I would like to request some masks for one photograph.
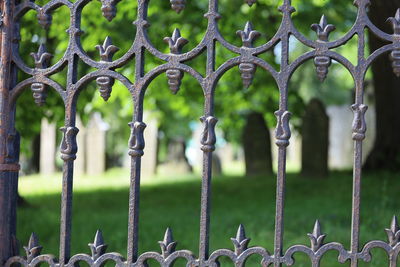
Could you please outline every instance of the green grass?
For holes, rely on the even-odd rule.
[[[273,252],[275,204],[275,176],[254,178],[232,177],[217,177],[213,179],[212,194],[211,233],[211,250],[222,248],[233,248],[230,238],[234,237],[239,223],[244,224],[247,234],[251,239],[250,245],[260,245]],[[297,244],[310,244],[306,234],[311,232],[315,219],[321,220],[323,232],[327,234],[326,242],[337,241],[349,247],[351,219],[351,198],[352,180],[351,173],[334,173],[329,179],[319,180],[301,178],[295,174],[289,174],[287,180],[285,219],[285,247]],[[144,180],[141,189],[140,220],[140,251],[159,250],[157,241],[162,240],[165,229],[171,227],[179,249],[189,249],[197,253],[198,245],[200,202],[200,178],[194,175],[190,177],[160,177]],[[121,170],[113,170],[100,177],[80,177],[75,180],[74,192],[72,238],[72,253],[89,252],[87,245],[92,240],[97,229],[102,229],[105,240],[109,247],[108,251],[115,251],[125,254],[126,249],[129,172]],[[18,209],[18,239],[25,245],[32,231],[38,234],[44,253],[58,254],[60,193],[61,187],[60,174],[52,177],[31,176],[20,179],[20,193],[31,205]],[[400,184],[399,174],[379,173],[364,176],[363,181],[361,219],[361,242],[364,243],[372,239],[387,240],[383,228],[388,228],[393,214],[400,214],[399,194]],[[359,266],[388,266],[384,252],[374,249],[374,260],[369,264],[363,263]],[[331,252],[323,259],[322,266],[350,266],[336,263],[336,253]],[[296,266],[310,266],[310,260],[298,253]],[[253,255],[247,266],[258,266],[259,258]],[[234,266],[228,262],[223,262],[222,266]]]

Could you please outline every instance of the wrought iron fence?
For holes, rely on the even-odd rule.
[[[219,266],[218,260],[222,255],[230,258],[236,266],[243,266],[250,255],[257,254],[262,256],[261,266],[278,266],[295,264],[293,255],[298,252],[305,253],[311,260],[312,266],[319,266],[321,258],[328,251],[335,250],[339,253],[338,262],[350,261],[352,267],[358,266],[359,260],[370,261],[372,248],[382,248],[387,252],[390,266],[395,267],[400,248],[400,229],[395,216],[390,227],[386,230],[388,241],[371,241],[361,247],[359,242],[360,224],[360,191],[362,155],[362,146],[366,131],[365,115],[367,108],[363,101],[364,89],[364,78],[368,68],[378,56],[389,52],[395,74],[400,76],[400,9],[388,21],[393,27],[393,34],[385,33],[372,24],[367,15],[368,0],[354,0],[358,11],[355,23],[345,35],[336,41],[329,41],[329,35],[335,28],[322,16],[320,23],[311,25],[317,36],[316,40],[309,40],[299,32],[293,24],[291,14],[296,11],[289,0],[284,0],[279,10],[282,14],[281,24],[275,35],[267,43],[254,47],[253,42],[259,35],[249,21],[238,34],[242,41],[242,46],[238,47],[226,41],[218,31],[218,0],[210,0],[206,15],[208,25],[203,39],[196,47],[184,54],[181,49],[188,41],[182,37],[178,29],[164,39],[169,44],[170,54],[162,53],[153,46],[147,36],[147,12],[149,0],[138,0],[137,18],[134,23],[137,29],[135,39],[130,48],[121,58],[113,61],[113,54],[119,49],[107,37],[103,44],[97,46],[101,60],[96,62],[86,54],[80,43],[80,26],[82,10],[91,0],[51,0],[42,7],[29,0],[1,0],[1,32],[0,107],[0,209],[0,260],[3,266],[37,266],[44,261],[51,266],[74,266],[80,262],[85,262],[91,266],[101,266],[107,261],[114,261],[117,266],[146,266],[149,259],[154,259],[164,266],[170,266],[178,258],[187,259],[187,266]],[[295,70],[309,59],[313,59],[318,77],[323,81],[326,77],[332,60],[339,62],[351,73],[355,83],[355,102],[351,107],[354,112],[353,132],[354,148],[354,164],[351,242],[350,249],[337,242],[324,243],[325,236],[318,221],[309,235],[311,246],[295,245],[283,251],[285,183],[286,171],[286,151],[291,135],[289,124],[291,114],[288,109],[288,83]],[[210,253],[209,246],[211,162],[216,140],[215,131],[217,120],[214,116],[214,94],[216,85],[224,73],[235,66],[239,66],[245,88],[251,84],[256,68],[263,68],[273,76],[279,88],[280,97],[275,136],[279,152],[278,157],[274,251],[269,252],[263,247],[248,247],[250,239],[246,237],[244,227],[240,224],[236,237],[232,238],[234,250],[220,249]],[[203,155],[199,249],[198,256],[187,250],[176,250],[177,243],[173,240],[171,230],[167,229],[163,241],[159,241],[161,252],[148,252],[138,255],[138,231],[141,158],[145,144],[143,135],[146,125],[143,121],[143,102],[146,89],[154,78],[165,71],[169,87],[175,94],[179,89],[184,72],[195,78],[204,92],[204,115],[200,118],[205,127],[201,140]],[[114,81],[118,80],[130,91],[134,104],[134,115],[130,127],[129,154],[131,158],[127,259],[117,253],[106,253],[106,245],[99,230],[90,244],[91,255],[84,254],[70,255],[73,166],[77,151],[76,105],[79,93],[93,79],[97,84],[102,97],[107,100],[110,96]],[[47,88],[52,88],[62,97],[65,107],[65,126],[60,129],[64,133],[61,148],[61,157],[63,161],[63,173],[59,257],[41,254],[41,246],[33,233],[25,249],[26,256],[16,256],[15,223],[16,215],[16,193],[18,174],[19,136],[14,127],[16,101],[23,90],[29,87],[32,91],[35,102],[39,105],[45,103]],[[68,47],[62,58],[50,66],[50,56],[43,43],[37,53],[32,53],[36,68],[28,67],[19,54],[19,21],[31,9],[36,11],[39,24],[46,29],[51,25],[53,10],[65,5],[70,10],[69,41]],[[342,46],[356,35],[358,36],[358,61],[356,65],[332,49]],[[364,53],[366,28],[388,43],[368,56]],[[280,41],[281,45],[281,62],[279,71],[258,56],[274,48]],[[289,62],[289,39],[290,35],[312,50]],[[206,76],[184,63],[197,57],[204,51],[207,55]],[[237,55],[216,68],[216,42]],[[101,0],[103,16],[110,21],[115,17],[117,0]],[[144,55],[145,51],[166,62],[144,74]],[[135,80],[131,81],[114,70],[131,62],[135,61]],[[67,66],[66,89],[48,77],[59,72]],[[95,69],[81,78],[77,78],[77,64],[80,61]],[[172,9],[179,12],[185,8],[185,0],[170,0]],[[16,83],[16,71],[23,71],[29,78]],[[255,0],[246,0],[249,5],[254,4]]]

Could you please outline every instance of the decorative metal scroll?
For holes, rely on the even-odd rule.
[[[164,39],[169,45],[170,53],[166,54],[156,49],[147,37],[148,26],[147,11],[149,0],[138,0],[138,15],[134,23],[137,28],[135,40],[128,51],[120,58],[113,60],[113,55],[118,49],[109,38],[97,46],[102,60],[96,61],[87,55],[81,45],[81,12],[91,0],[51,0],[43,7],[29,0],[23,0],[15,5],[14,1],[3,0],[2,33],[12,35],[11,41],[2,43],[2,55],[9,55],[5,49],[10,48],[11,59],[2,56],[2,63],[13,63],[14,68],[30,76],[18,84],[9,80],[6,88],[11,87],[6,99],[13,111],[18,97],[25,88],[31,87],[36,104],[42,105],[46,98],[46,91],[53,87],[65,103],[65,125],[61,129],[64,135],[61,147],[61,156],[64,162],[60,233],[60,253],[58,259],[54,256],[41,254],[42,249],[36,235],[32,235],[25,249],[26,255],[10,257],[4,266],[36,266],[44,262],[52,266],[74,266],[80,262],[85,262],[91,266],[102,266],[107,261],[114,261],[117,266],[146,266],[149,259],[157,260],[161,266],[171,266],[177,258],[185,258],[188,266],[217,266],[221,256],[229,257],[236,266],[244,266],[248,257],[254,254],[261,255],[261,266],[290,266],[294,264],[294,253],[303,253],[308,255],[313,266],[319,266],[321,259],[326,252],[334,250],[339,253],[338,262],[350,261],[352,267],[358,266],[358,261],[371,261],[370,249],[381,248],[386,251],[391,267],[395,267],[400,249],[400,230],[396,216],[387,230],[388,241],[371,241],[360,248],[360,206],[362,146],[366,131],[365,113],[368,107],[363,103],[364,87],[364,77],[370,64],[380,55],[389,54],[395,75],[400,76],[400,8],[388,21],[393,27],[393,34],[384,33],[371,23],[367,15],[368,0],[355,0],[354,4],[358,9],[356,21],[350,30],[338,40],[330,41],[329,34],[335,29],[323,15],[321,21],[311,27],[316,33],[315,40],[306,39],[292,23],[291,14],[296,11],[289,0],[284,0],[279,9],[282,14],[281,24],[275,35],[267,43],[254,47],[254,41],[259,35],[250,22],[243,25],[244,29],[237,32],[242,41],[241,47],[228,43],[218,31],[218,9],[217,0],[210,0],[207,14],[208,26],[203,39],[194,49],[183,53],[182,48],[188,41],[182,37],[178,29]],[[342,64],[351,74],[355,82],[355,103],[351,106],[354,112],[353,139],[355,144],[354,155],[353,199],[351,241],[349,250],[339,243],[324,243],[325,237],[317,220],[310,236],[310,246],[296,245],[283,250],[286,150],[291,136],[287,98],[289,78],[301,64],[310,59],[314,61],[318,77],[322,80],[326,78],[332,59]],[[279,87],[280,98],[275,138],[279,149],[278,162],[274,250],[270,252],[261,247],[249,247],[250,238],[246,237],[244,226],[239,226],[236,237],[232,237],[233,249],[221,249],[210,253],[209,246],[211,163],[216,140],[215,131],[217,120],[214,116],[214,93],[217,83],[224,73],[235,66],[239,67],[244,86],[250,86],[257,67],[270,73]],[[177,242],[173,240],[171,229],[167,229],[163,241],[159,242],[161,251],[138,254],[138,247],[140,168],[145,142],[143,135],[146,126],[143,120],[143,101],[146,89],[153,79],[165,72],[168,78],[168,86],[174,94],[178,92],[184,73],[195,78],[204,92],[205,99],[204,114],[201,119],[204,129],[201,140],[204,166],[202,181],[199,248],[198,255],[186,250],[176,250]],[[120,81],[131,93],[134,103],[134,115],[130,127],[129,154],[131,158],[131,177],[128,230],[127,259],[117,253],[107,253],[101,230],[96,233],[93,243],[89,244],[91,254],[70,255],[73,163],[77,152],[76,104],[79,93],[89,82],[95,80],[105,101],[112,95],[112,87],[115,80]],[[52,22],[52,12],[61,6],[66,6],[70,10],[69,43],[64,56],[50,66],[50,56],[43,43],[37,52],[32,52],[36,68],[29,68],[19,56],[19,21],[28,10],[35,10],[40,25],[46,29]],[[356,65],[332,49],[342,46],[351,39],[358,35],[358,61]],[[366,28],[381,39],[388,43],[368,56],[364,54]],[[281,69],[276,69],[258,56],[274,48],[280,41],[281,45]],[[289,62],[289,39],[290,35],[312,50]],[[215,69],[215,48],[216,42],[237,55]],[[100,0],[103,17],[110,21],[116,16],[118,0]],[[206,76],[184,63],[200,55],[204,50],[207,54]],[[145,50],[165,63],[144,74],[144,56]],[[135,81],[131,80],[114,70],[131,62],[135,62]],[[49,78],[52,74],[60,72],[65,66],[68,70],[66,88]],[[76,68],[79,61],[96,70],[78,79]],[[185,9],[185,0],[170,0],[171,8],[180,13]],[[8,154],[8,163],[2,165],[1,171],[11,171],[18,157]],[[8,132],[15,134],[13,121]],[[246,0],[246,4],[253,5],[257,0]],[[8,81],[2,80],[3,86]]]

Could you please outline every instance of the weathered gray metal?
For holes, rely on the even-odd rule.
[[[349,32],[336,41],[329,41],[329,34],[335,27],[329,24],[323,15],[320,22],[311,26],[317,34],[317,40],[309,40],[296,29],[291,20],[291,14],[296,11],[289,0],[284,0],[280,8],[282,19],[280,27],[273,38],[263,45],[254,47],[252,42],[260,34],[253,30],[250,22],[246,24],[243,31],[237,31],[244,44],[240,48],[227,42],[218,31],[218,0],[209,0],[208,11],[205,15],[208,20],[208,27],[203,39],[196,47],[184,54],[181,47],[187,43],[178,30],[165,39],[171,49],[169,54],[162,53],[153,46],[147,36],[147,11],[149,0],[138,0],[138,15],[134,23],[137,28],[136,37],[131,47],[120,59],[112,60],[113,55],[118,49],[108,37],[98,48],[102,59],[96,62],[86,54],[80,44],[80,25],[82,8],[91,0],[51,0],[42,7],[29,0],[23,0],[17,4],[11,0],[2,0],[0,92],[0,264],[7,266],[35,266],[45,261],[51,266],[73,266],[81,260],[92,266],[101,266],[105,261],[112,260],[119,266],[146,266],[147,260],[154,259],[164,266],[169,266],[178,258],[185,258],[190,266],[218,266],[218,257],[227,256],[238,266],[243,266],[249,255],[258,254],[262,257],[261,266],[277,266],[294,264],[293,253],[302,252],[309,256],[313,266],[319,266],[320,259],[328,250],[336,250],[339,254],[339,262],[350,261],[352,267],[358,266],[358,260],[371,261],[370,251],[374,248],[382,248],[388,253],[390,267],[394,267],[400,250],[400,228],[394,216],[390,229],[386,229],[389,241],[370,241],[361,248],[359,243],[360,223],[359,217],[360,209],[362,146],[366,131],[365,113],[368,107],[363,104],[364,86],[364,77],[368,68],[377,57],[389,52],[395,74],[400,76],[400,8],[390,22],[393,27],[393,34],[384,33],[371,23],[367,15],[368,0],[354,0],[358,10],[357,19]],[[339,243],[325,243],[319,221],[315,223],[313,232],[309,236],[312,246],[294,245],[283,252],[284,210],[286,170],[286,151],[291,134],[289,124],[290,114],[287,101],[288,85],[291,76],[297,68],[309,59],[313,58],[319,79],[325,79],[332,60],[339,62],[352,74],[356,85],[355,93],[353,133],[354,147],[354,170],[351,242],[349,250]],[[279,88],[280,98],[275,137],[279,151],[278,162],[275,227],[275,241],[273,254],[261,247],[248,247],[250,239],[246,237],[243,225],[239,227],[236,238],[232,238],[234,250],[222,249],[209,253],[211,162],[216,140],[214,128],[218,120],[214,117],[214,93],[216,85],[224,73],[235,66],[239,66],[245,88],[250,85],[257,67],[264,69],[272,75]],[[198,257],[188,250],[175,250],[177,243],[173,241],[171,229],[167,229],[164,240],[160,241],[161,253],[155,252],[138,253],[138,236],[140,179],[141,159],[145,143],[143,133],[146,126],[143,121],[143,100],[146,89],[153,79],[164,72],[167,74],[169,87],[173,93],[177,93],[184,73],[192,76],[198,81],[205,95],[204,116],[200,119],[205,126],[200,146],[204,154],[202,182],[199,248]],[[96,80],[102,97],[107,100],[110,96],[114,81],[118,80],[130,91],[134,104],[134,115],[130,127],[129,154],[131,158],[131,179],[129,209],[127,259],[117,253],[107,253],[101,232],[97,232],[93,243],[89,244],[92,254],[70,255],[73,164],[77,150],[76,105],[79,93],[91,80]],[[64,161],[60,231],[60,251],[58,259],[51,255],[41,255],[41,246],[33,233],[25,250],[27,256],[15,256],[15,217],[19,146],[19,138],[14,126],[16,100],[26,87],[31,87],[35,101],[39,105],[44,103],[47,89],[52,87],[63,99],[65,106],[65,126],[60,129],[64,134],[61,146],[61,157]],[[43,44],[37,53],[33,53],[35,68],[29,68],[19,56],[19,20],[30,9],[36,10],[40,25],[47,29],[51,23],[51,13],[60,6],[66,6],[70,11],[69,44],[64,56],[49,67],[50,55]],[[343,45],[354,36],[358,35],[358,63],[354,65],[342,55],[332,50]],[[368,56],[364,54],[366,28],[388,43]],[[312,49],[289,64],[289,39],[290,35]],[[257,56],[274,48],[280,41],[281,45],[281,62],[279,71]],[[215,48],[216,42],[238,55],[215,68]],[[206,76],[202,76],[199,72],[184,63],[203,53],[207,54]],[[166,62],[144,74],[144,54],[146,50],[154,56]],[[110,21],[115,17],[117,0],[101,0],[103,16]],[[135,80],[131,81],[114,70],[131,62],[135,61]],[[68,71],[66,89],[48,77],[67,66]],[[78,60],[95,69],[78,80],[77,73]],[[171,0],[171,8],[180,13],[185,7],[185,0]],[[16,70],[27,73],[28,78],[16,84]],[[245,0],[251,6],[256,0]]]

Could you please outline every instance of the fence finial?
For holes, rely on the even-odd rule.
[[[95,260],[99,258],[100,256],[104,254],[106,250],[108,245],[104,243],[103,235],[101,230],[97,230],[95,235],[93,243],[89,243],[88,246],[90,247],[92,255],[93,260]]]
[[[168,227],[165,232],[163,241],[158,241],[159,245],[160,245],[163,257],[166,258],[175,251],[176,245],[177,247],[177,241],[176,243],[173,239],[172,230]]]
[[[393,216],[390,229],[385,229],[386,234],[387,234],[390,246],[394,247],[395,246],[400,242],[400,228],[398,223],[397,216]]]
[[[27,262],[30,263],[35,257],[39,256],[43,247],[39,245],[39,240],[36,234],[33,232],[30,237],[28,244],[28,246],[24,246],[24,249],[26,253],[27,257]]]
[[[245,229],[243,225],[241,223],[238,228],[237,233],[235,238],[231,238],[232,243],[233,242],[235,249],[235,254],[238,255],[239,255],[244,252],[247,248],[250,241],[250,238],[247,238],[245,233]]]
[[[313,230],[313,232],[307,234],[310,239],[311,243],[311,248],[314,252],[318,250],[323,244],[323,242],[326,236],[325,234],[322,234],[321,226],[319,220],[316,220]]]

